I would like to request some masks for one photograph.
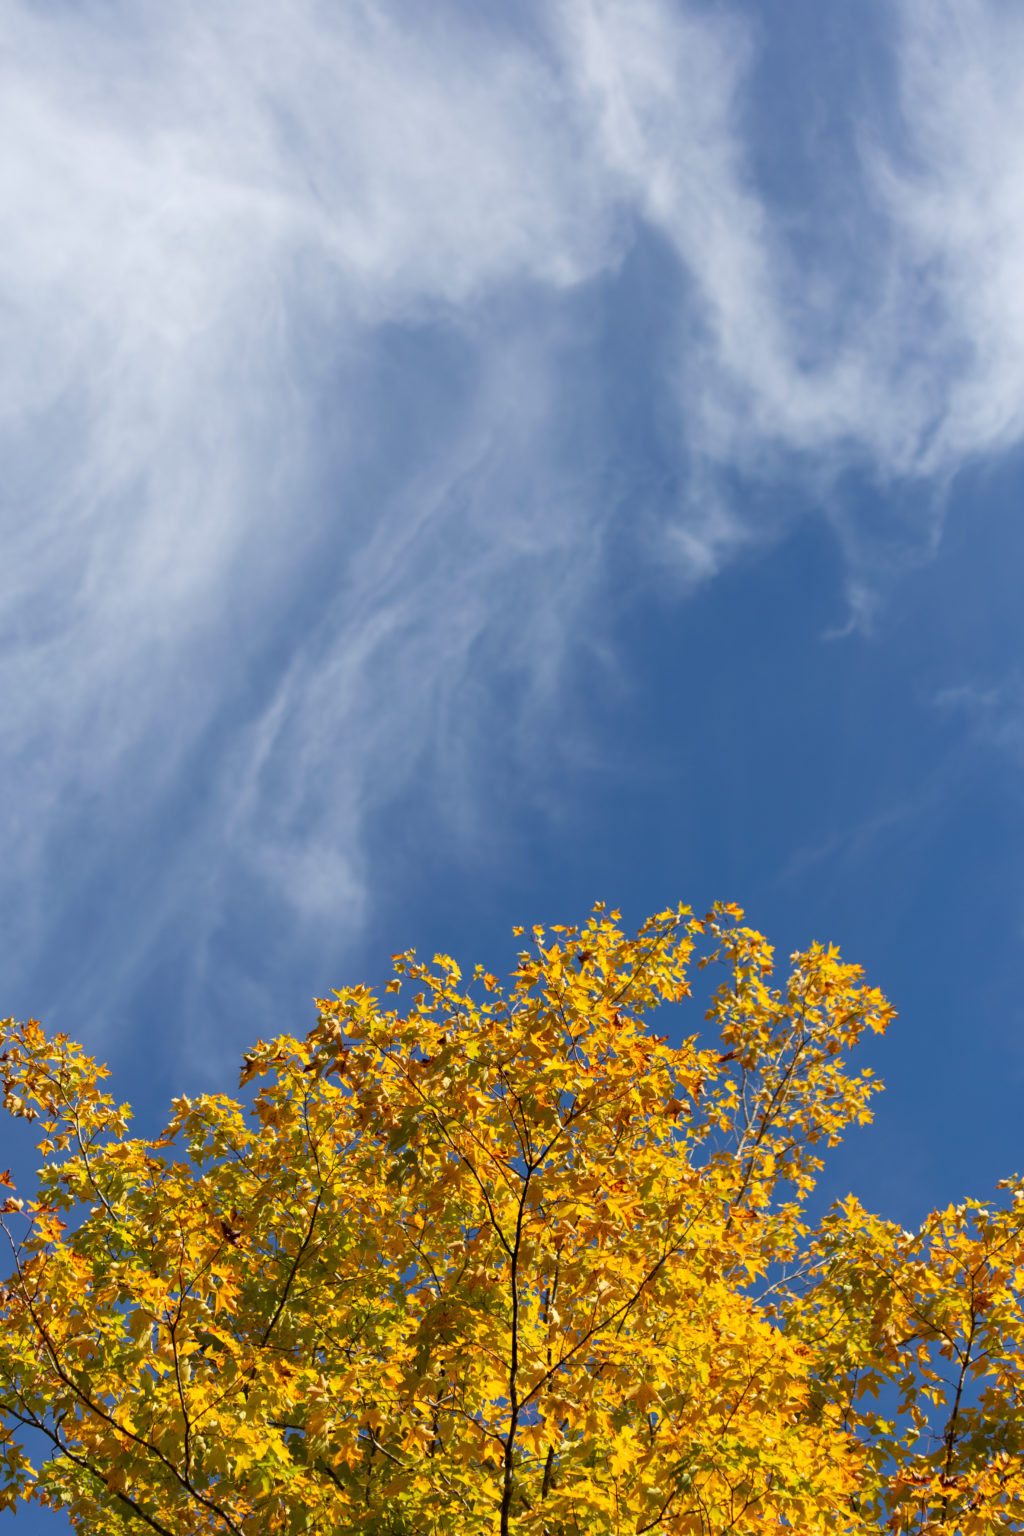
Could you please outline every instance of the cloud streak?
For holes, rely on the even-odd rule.
[[[49,973],[60,927],[102,907],[95,942],[37,1005],[99,1007],[112,987],[130,990],[169,931],[200,990],[241,891],[265,890],[264,926],[314,933],[362,921],[367,901],[365,821],[420,774],[435,786],[440,813],[480,830],[479,756],[497,733],[522,771],[537,754],[563,672],[609,577],[609,552],[634,539],[693,583],[779,524],[746,514],[730,487],[779,476],[832,506],[860,580],[876,545],[833,500],[843,470],[931,493],[966,460],[1021,438],[1024,229],[1018,187],[1024,131],[1008,60],[1024,54],[1019,25],[991,8],[907,4],[895,45],[905,136],[898,145],[861,123],[863,177],[851,190],[865,234],[842,270],[816,270],[751,171],[747,93],[757,66],[756,36],[744,18],[647,0],[570,0],[504,27],[455,9],[255,0],[242,11],[225,4],[40,6],[13,0],[0,82],[0,135],[19,150],[2,167],[0,450],[6,465],[3,676],[9,853],[5,896],[18,932],[14,992]],[[605,389],[607,316],[629,301],[630,259],[645,238],[667,253],[657,385],[668,495],[632,486]],[[857,306],[842,314],[850,265],[873,274]]]

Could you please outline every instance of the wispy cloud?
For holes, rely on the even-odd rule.
[[[1019,674],[1011,674],[997,683],[986,686],[975,682],[956,685],[940,690],[934,698],[934,706],[946,713],[964,716],[969,724],[972,739],[988,748],[1008,753],[1018,762],[1024,759],[1024,681]]]
[[[965,6],[907,0],[897,13],[890,60],[896,93],[884,122],[852,94],[847,103],[859,174],[848,179],[845,199],[808,183],[802,222],[783,215],[753,182],[744,89],[755,60],[740,10],[711,29],[703,12],[687,17],[661,6],[621,7],[610,0],[576,8],[573,58],[581,96],[593,106],[601,154],[623,179],[634,207],[670,242],[694,288],[681,320],[677,383],[681,429],[694,460],[681,520],[683,531],[715,497],[716,471],[803,481],[837,521],[856,586],[900,551],[927,549],[941,519],[948,480],[971,458],[1015,445],[1024,433],[1024,200],[1024,110],[1017,84],[1024,55],[1024,21],[1016,12],[977,0]],[[890,489],[890,526],[858,528],[834,493],[838,477],[851,469]],[[833,239],[815,240],[814,218],[834,220],[837,202],[847,218],[845,250]]]
[[[904,282],[899,295],[904,321],[898,338],[907,355],[919,359],[921,412],[919,462],[928,471],[959,464],[964,457],[1018,443],[1024,426],[1024,106],[1017,83],[1024,52],[1024,18],[1017,9],[971,0],[965,5],[906,0],[900,37],[901,105],[909,137],[898,156],[877,152],[872,161],[897,231]]]
[[[465,815],[475,802],[474,747],[500,729],[525,762],[607,569],[606,550],[628,521],[686,581],[705,579],[763,528],[729,487],[778,474],[832,506],[864,591],[876,544],[833,491],[843,470],[898,484],[916,530],[929,529],[933,492],[965,459],[1021,437],[1024,118],[1013,82],[1024,44],[1013,16],[986,6],[905,5],[896,56],[906,137],[896,145],[862,122],[862,242],[842,271],[815,268],[752,175],[746,93],[758,56],[744,16],[647,0],[564,0],[516,29],[444,6],[322,5],[309,0],[41,7],[11,0],[0,82],[0,209],[0,451],[5,467],[4,651],[8,899],[18,926],[18,974],[39,977],[66,908],[107,904],[102,985],[83,960],[66,982],[90,1003],[109,993],[114,950],[127,987],[160,936],[174,929],[184,965],[200,970],[241,887],[263,886],[282,923],[358,922],[367,896],[360,841],[367,813],[428,770]],[[672,497],[630,496],[596,373],[608,366],[598,327],[643,231],[668,250],[674,270],[662,297],[666,357],[656,407],[673,441]],[[497,677],[518,702],[511,726],[491,702]],[[873,274],[846,317],[849,265]]]

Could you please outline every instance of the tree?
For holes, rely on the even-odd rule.
[[[479,967],[467,989],[453,960],[399,955],[383,1003],[361,986],[325,999],[310,1035],[258,1043],[245,1057],[240,1084],[257,1083],[250,1108],[222,1094],[174,1100],[171,1124],[155,1139],[129,1137],[130,1111],[101,1090],[105,1072],[69,1039],[7,1021],[0,1054],[7,1110],[43,1127],[38,1197],[3,1206],[14,1269],[0,1297],[0,1461],[6,1507],[26,1496],[64,1508],[86,1532],[499,1534],[919,1531],[1002,1532],[1024,1529],[1020,1284],[1024,1283],[1024,1185],[1008,1184],[1002,1204],[946,1210],[909,1235],[845,1201],[812,1231],[805,1210],[825,1149],[869,1113],[877,1080],[844,1064],[863,1031],[885,1029],[893,1010],[834,949],[813,945],[775,986],[772,950],[732,906],[697,920],[686,907],[657,914],[631,939],[601,906],[583,928],[534,929],[507,991]],[[711,1030],[672,1046],[647,1023],[658,1008],[678,1035],[692,971],[715,963],[725,970],[706,1015]],[[37,1472],[28,1462],[25,1430],[44,1435],[54,1451]]]

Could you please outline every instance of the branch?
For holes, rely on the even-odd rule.
[[[111,1413],[94,1401],[62,1367],[59,1354],[45,1327],[39,1318],[28,1295],[20,1262],[16,1259],[23,1300],[37,1333],[43,1342],[55,1373],[60,1381],[71,1390],[75,1397],[100,1419],[161,1463],[189,1495],[218,1518],[237,1536],[244,1536],[243,1531],[216,1502],[205,1497],[193,1484],[189,1476],[183,1476],[171,1459],[166,1456],[153,1444],[121,1424]]]
[[[323,1197],[322,1187],[318,1192],[310,1219],[308,1229],[289,1272],[282,1294],[272,1317],[259,1341],[260,1349],[265,1346],[284,1308],[299,1266],[312,1238],[316,1220]]]
[[[106,1479],[88,1460],[72,1451],[46,1423],[35,1416],[25,1417],[9,1406],[4,1404],[4,1411],[24,1426],[43,1433],[63,1456],[101,1482],[106,1490],[128,1507],[133,1514],[161,1536],[176,1536],[175,1532],[152,1516],[135,1500],[120,1490],[111,1488]]]

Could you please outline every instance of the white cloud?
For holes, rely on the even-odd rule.
[[[697,286],[704,341],[682,367],[685,429],[706,457],[735,465],[780,449],[863,463],[879,477],[941,475],[959,467],[965,457],[1015,442],[1021,437],[1024,373],[1024,110],[1018,82],[1024,55],[1024,19],[1013,9],[973,0],[967,6],[909,0],[902,7],[895,62],[904,137],[894,143],[870,120],[858,124],[865,183],[849,192],[863,219],[849,259],[877,268],[870,298],[844,307],[845,266],[823,271],[794,244],[752,183],[737,107],[751,63],[750,40],[735,21],[709,29],[704,13],[676,16],[664,5],[579,0],[572,54],[581,93],[593,106],[606,162],[617,170],[646,218],[668,237]]]
[[[424,680],[397,655],[389,705],[360,698],[361,674],[374,653],[430,622],[417,547],[430,540],[429,518],[445,521],[445,492],[520,404],[496,399],[486,376],[509,374],[501,359],[481,362],[498,416],[472,425],[440,448],[422,506],[409,495],[368,514],[324,495],[323,426],[340,433],[362,383],[356,355],[378,324],[449,310],[472,325],[472,306],[501,283],[528,280],[561,289],[614,257],[615,211],[576,171],[578,125],[560,113],[552,68],[464,29],[404,28],[372,7],[264,3],[246,7],[140,7],[128,18],[98,6],[48,13],[20,4],[9,11],[1,132],[19,153],[3,158],[0,204],[7,212],[0,256],[5,331],[0,376],[0,435],[11,476],[3,600],[10,640],[4,663],[9,745],[20,762],[22,881],[36,874],[67,797],[98,799],[98,837],[171,792],[186,758],[216,722],[324,539],[340,521],[363,546],[353,602],[311,626],[314,661],[287,668],[281,689],[302,684],[307,702],[287,710],[294,758],[284,805],[301,798],[324,737],[348,740],[362,710],[360,754],[346,752],[347,791],[324,788],[344,857],[354,857],[360,793],[399,716],[413,736],[425,728],[413,693]],[[494,553],[563,539],[528,512],[497,529]],[[449,600],[451,665],[474,628]],[[288,821],[281,806],[252,804],[256,836]],[[518,380],[533,410],[544,394],[544,372]],[[264,737],[281,707],[275,699],[253,730]],[[305,856],[288,846],[281,860],[298,868]]]
[[[1009,753],[1018,762],[1024,755],[1024,682],[1018,674],[1011,673],[997,684],[984,685],[975,682],[956,685],[940,690],[932,701],[937,709],[967,717],[970,739],[986,747]]]
[[[703,580],[758,530],[726,492],[723,471],[755,477],[795,462],[825,500],[839,468],[932,485],[968,458],[1021,437],[1024,116],[1014,82],[1024,45],[1011,13],[983,6],[906,5],[899,57],[909,146],[872,141],[863,187],[875,287],[844,321],[842,274],[809,269],[752,179],[743,99],[757,56],[741,16],[646,0],[566,0],[547,11],[543,39],[496,32],[452,9],[290,0],[48,7],[10,0],[0,80],[0,232],[0,453],[7,468],[2,661],[12,850],[8,868],[29,967],[50,941],[54,913],[109,856],[166,823],[168,860],[115,908],[133,907],[117,940],[126,977],[168,924],[181,924],[204,954],[243,864],[280,891],[298,921],[360,915],[366,889],[359,842],[366,811],[398,791],[431,755],[464,816],[474,803],[472,742],[497,727],[488,696],[488,667],[515,677],[519,697],[552,700],[565,650],[582,632],[619,499],[606,493],[600,422],[574,406],[596,354],[577,300],[588,281],[612,282],[638,226],[656,230],[680,265],[665,324],[679,333],[670,400],[687,469],[677,511],[657,533],[685,576]],[[423,384],[402,416],[407,366],[381,363],[397,327],[453,352],[450,411]],[[870,564],[863,536],[846,529],[852,559]],[[201,805],[170,809],[199,778]]]
[[[1024,431],[1024,107],[1018,83],[1024,58],[1024,17],[1017,8],[970,0],[965,4],[905,2],[900,42],[901,104],[909,140],[898,160],[878,152],[873,160],[894,226],[901,281],[897,294],[905,320],[895,340],[918,363],[918,464],[928,472],[958,466],[966,457],[1016,444]]]

